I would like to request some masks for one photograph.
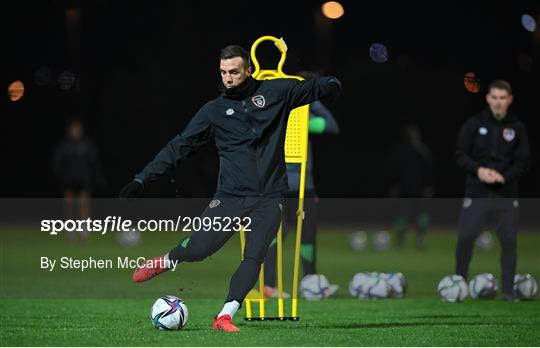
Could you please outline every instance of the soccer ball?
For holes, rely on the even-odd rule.
[[[151,319],[154,326],[160,330],[180,330],[185,326],[188,320],[188,309],[183,300],[175,296],[167,295],[169,296],[163,296],[157,299],[153,305],[151,311]]]
[[[498,289],[497,281],[493,274],[489,273],[482,273],[474,277],[469,283],[469,292],[470,296],[474,299],[478,299],[495,298]]]
[[[337,285],[330,284],[327,278],[322,274],[308,274],[300,281],[299,290],[301,295],[304,299],[311,300],[319,300],[324,299],[334,294],[337,290]]]
[[[389,232],[385,231],[379,231],[374,233],[373,240],[373,245],[376,250],[380,250],[380,251],[389,249],[390,243],[390,237],[391,239]]]
[[[367,245],[367,236],[366,232],[362,231],[358,231],[351,234],[349,238],[349,242],[352,249],[356,251],[360,251],[365,249]]]
[[[493,237],[491,233],[492,232],[486,231],[482,233],[481,233],[477,239],[476,239],[475,243],[479,250],[486,251],[490,250],[493,246]]]
[[[140,242],[141,232],[137,230],[127,230],[119,233],[117,239],[118,237],[118,241],[122,246],[127,247],[133,247],[137,246]]]
[[[538,290],[538,286],[536,280],[529,274],[516,274],[514,278],[514,284],[513,289],[515,294],[521,299],[527,300],[531,299],[536,295]]]
[[[462,276],[458,275],[450,275],[446,276],[439,282],[437,290],[440,296],[443,301],[452,302],[460,302],[464,300],[468,295],[468,291],[467,284]]]
[[[401,298],[405,295],[407,288],[407,283],[405,278],[403,274],[399,272],[395,273],[381,273],[380,276],[381,278],[385,279],[390,289],[389,293],[389,297],[397,298]]]
[[[390,293],[391,289],[385,278],[381,276],[376,272],[365,272],[361,273],[357,273],[352,279],[349,285],[349,291],[352,296],[361,299],[380,299],[388,297]]]

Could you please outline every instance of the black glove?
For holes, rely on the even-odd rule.
[[[134,198],[140,194],[142,192],[144,187],[140,182],[136,181],[133,181],[128,184],[124,186],[121,190],[119,194],[119,198],[129,199],[130,198]]]

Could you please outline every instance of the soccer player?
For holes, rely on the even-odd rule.
[[[303,271],[305,276],[317,273],[316,266],[317,255],[316,240],[319,198],[316,191],[313,173],[313,153],[310,141],[308,147],[308,158],[306,168],[304,208],[305,215],[303,223],[301,246],[301,258]],[[285,195],[283,233],[284,237],[290,227],[295,227],[297,219],[296,215],[300,185],[300,164],[287,164],[287,173],[289,188]],[[339,126],[329,109],[320,100],[310,104],[309,121],[309,133],[315,135],[326,134],[337,135],[340,131]],[[275,238],[271,245],[265,260],[264,277],[265,283],[264,296],[268,298],[274,298],[278,296],[276,285],[276,271],[277,243]],[[331,283],[324,295],[325,298],[332,296],[338,289],[337,285]],[[316,78],[318,74],[307,71],[302,71],[297,74],[306,79]],[[283,298],[289,298],[290,294],[283,292]]]
[[[220,170],[218,184],[215,196],[203,213],[202,218],[208,217],[213,221],[217,218],[221,219],[248,218],[249,225],[243,259],[231,278],[228,295],[222,310],[214,319],[213,329],[230,332],[239,331],[232,321],[233,316],[256,281],[270,244],[275,237],[282,217],[283,194],[288,188],[284,155],[284,144],[287,121],[290,111],[295,108],[321,99],[337,97],[342,85],[336,77],[324,77],[301,81],[294,79],[278,79],[258,81],[251,77],[251,67],[248,53],[241,46],[232,45],[223,49],[220,55],[221,95],[202,107],[182,132],[169,142],[139,174],[135,175],[135,179],[121,190],[120,197],[127,198],[136,196],[148,184],[168,172],[204,144],[213,139],[218,150],[220,161]],[[202,229],[194,230],[191,236],[183,240],[166,254],[155,258],[155,263],[136,270],[131,278],[136,282],[145,281],[168,270],[167,265],[170,261],[187,262],[201,261],[221,248],[234,233],[235,226],[224,227],[214,223],[209,231]]]
[[[90,198],[94,189],[104,186],[105,181],[97,149],[89,137],[84,135],[84,127],[82,121],[75,119],[69,121],[66,130],[66,137],[64,141],[56,147],[53,155],[52,164],[53,173],[62,189],[63,193],[65,206],[64,206],[66,218],[87,219],[90,215]],[[88,231],[82,231],[79,236],[81,242],[86,242],[89,237]],[[73,242],[77,235],[71,232],[69,235]]]
[[[456,150],[457,163],[467,174],[465,197],[459,220],[459,234],[456,252],[456,273],[466,278],[473,251],[473,244],[489,215],[497,219],[497,233],[501,246],[502,290],[502,299],[508,301],[517,301],[518,299],[513,292],[513,281],[516,269],[518,218],[518,178],[527,172],[530,156],[529,142],[525,127],[509,109],[513,99],[512,90],[508,81],[496,80],[489,85],[486,101],[489,107],[467,120],[458,135]]]
[[[391,152],[389,156],[386,170],[391,186],[390,197],[398,197],[398,217],[394,223],[397,236],[397,246],[400,248],[404,246],[405,235],[409,222],[415,223],[417,229],[416,242],[416,247],[420,249],[426,247],[427,241],[426,235],[429,222],[427,211],[428,202],[426,200],[432,196],[432,188],[433,166],[431,151],[422,140],[420,129],[415,125],[409,125],[403,128],[401,141]]]

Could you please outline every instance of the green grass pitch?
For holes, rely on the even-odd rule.
[[[62,236],[53,237],[41,232],[17,229],[5,229],[0,232],[1,247],[0,290],[0,342],[2,346],[114,346],[118,345],[139,346],[375,346],[383,345],[435,346],[536,346],[540,345],[540,300],[506,304],[498,299],[481,301],[469,299],[462,303],[452,304],[440,302],[436,293],[437,282],[445,275],[452,273],[455,233],[448,231],[432,231],[428,238],[428,248],[420,252],[411,247],[400,250],[352,252],[348,244],[348,230],[322,230],[318,237],[319,253],[319,271],[341,286],[337,296],[329,300],[314,302],[300,300],[299,311],[301,318],[300,322],[245,322],[243,308],[236,316],[235,321],[243,331],[233,334],[211,332],[212,319],[220,309],[227,291],[229,279],[240,259],[239,242],[236,236],[217,254],[198,264],[182,264],[176,272],[170,272],[146,283],[135,284],[130,281],[131,270],[123,269],[80,271],[57,270],[50,272],[40,269],[39,258],[68,256],[80,258],[115,258],[119,256],[153,256],[165,252],[180,239],[181,234],[143,232],[141,244],[133,249],[119,246],[114,235],[96,236],[86,245],[71,244]],[[348,293],[348,283],[354,274],[363,271],[399,271],[404,273],[409,283],[409,290],[405,298],[374,301],[352,299]],[[181,296],[190,308],[190,319],[183,331],[165,332],[154,329],[149,319],[150,306],[157,297],[166,294]],[[520,233],[518,271],[540,277],[540,233]],[[499,247],[486,252],[476,250],[470,273],[492,272],[499,278]],[[293,238],[288,238],[286,245],[286,276],[290,287],[290,265]]]

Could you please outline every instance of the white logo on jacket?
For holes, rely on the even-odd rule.
[[[511,128],[507,128],[503,129],[503,137],[507,142],[511,142],[515,137],[515,130]]]
[[[484,135],[486,135],[488,131],[487,128],[483,127],[480,127],[479,130],[479,134]]]
[[[252,97],[252,101],[254,105],[260,108],[263,108],[265,105],[265,100],[264,96],[260,95],[259,95]]]
[[[214,200],[212,200],[209,205],[210,208],[214,208],[220,204],[220,200],[216,199]]]
[[[230,116],[234,114],[234,110],[232,108],[228,108],[226,111],[226,115]]]

